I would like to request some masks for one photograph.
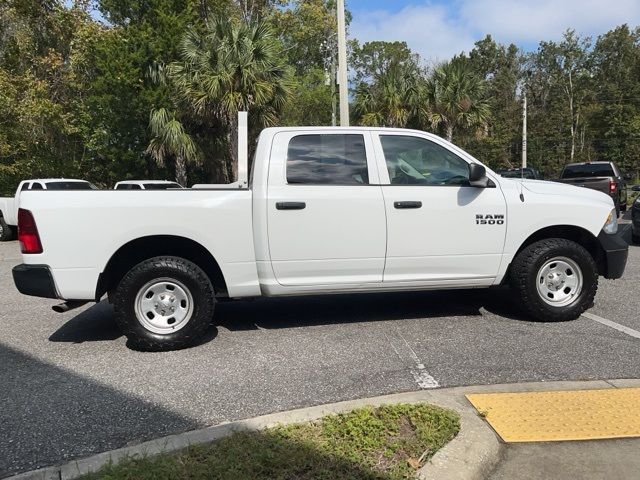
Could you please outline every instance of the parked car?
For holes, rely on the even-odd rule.
[[[564,183],[600,191],[611,196],[615,204],[617,215],[627,210],[627,197],[626,182],[622,173],[614,162],[600,162],[590,162],[569,164],[565,166],[558,181]]]
[[[175,188],[180,189],[185,188],[176,182],[161,180],[129,180],[127,181],[122,181],[115,184],[114,189],[117,190],[160,190],[173,189]]]
[[[14,197],[10,197],[0,198],[0,241],[7,241],[12,240],[16,237],[17,231],[17,216],[20,196],[22,191],[33,190],[79,190],[98,189],[94,185],[84,180],[66,179],[58,178],[60,179],[36,179],[23,181],[19,184]]]
[[[543,178],[539,171],[533,168],[526,167],[524,168],[498,169],[496,172],[500,175],[506,178],[520,178],[527,179],[542,180]]]
[[[99,301],[105,294],[114,305],[115,319],[133,347],[148,350],[167,350],[190,346],[210,327],[217,298],[491,287],[509,283],[518,302],[531,317],[548,322],[575,319],[592,305],[600,275],[614,279],[623,275],[629,246],[620,236],[612,198],[599,192],[556,183],[501,178],[469,154],[437,136],[416,130],[351,127],[293,127],[264,129],[259,136],[250,182],[247,173],[246,122],[239,121],[239,180],[229,185],[208,185],[137,195],[127,191],[114,196],[106,192],[61,192],[45,196],[28,191],[20,201],[20,229],[23,263],[12,270],[15,284],[23,294],[67,300],[55,310],[64,311],[89,301]]]
[[[632,239],[634,243],[640,243],[640,185],[636,185],[632,187],[632,192],[639,192],[632,205]]]

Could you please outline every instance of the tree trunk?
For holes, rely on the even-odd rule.
[[[184,158],[180,155],[177,155],[175,163],[175,176],[178,183],[184,187],[187,187],[187,176],[186,163]]]
[[[452,141],[453,131],[453,125],[449,124],[447,124],[446,129],[446,140],[450,142]]]
[[[567,92],[569,103],[569,110],[571,122],[571,126],[570,130],[571,136],[571,142],[570,161],[573,162],[575,154],[576,134],[576,122],[574,110],[574,96],[572,74],[571,70],[569,70],[569,86]]]

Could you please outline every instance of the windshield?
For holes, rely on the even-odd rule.
[[[183,188],[182,186],[177,183],[145,183],[144,186],[146,190],[157,190],[172,189],[176,188],[180,189]]]
[[[612,168],[610,164],[604,163],[606,164],[592,164],[570,165],[566,166],[562,174],[561,178],[599,177],[613,177],[615,176]]]
[[[46,184],[48,190],[97,190],[97,187],[92,184],[88,182],[80,181],[61,181],[59,182],[51,182]]]

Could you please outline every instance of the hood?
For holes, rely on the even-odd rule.
[[[510,179],[521,184],[525,189],[535,194],[569,196],[582,198],[589,201],[595,201],[601,203],[605,203],[613,208],[613,200],[606,194],[595,190],[557,182],[540,180],[516,179]]]

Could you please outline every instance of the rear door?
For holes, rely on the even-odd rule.
[[[491,285],[496,276],[501,262],[506,230],[506,201],[496,181],[493,188],[477,188],[469,186],[468,177],[469,161],[463,158],[443,141],[416,134],[381,134],[374,136],[383,186],[388,229],[387,256],[383,282],[422,282],[438,284]]]
[[[288,286],[378,283],[382,281],[386,246],[386,224],[384,203],[374,158],[371,136],[368,131],[353,129],[345,131],[336,129],[321,133],[316,130],[280,132],[275,135],[270,158],[267,201],[268,238],[272,268],[279,284]]]

